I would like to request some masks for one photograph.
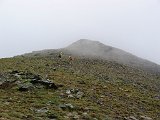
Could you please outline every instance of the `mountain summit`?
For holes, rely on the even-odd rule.
[[[72,53],[74,53],[78,55],[84,55],[85,57],[85,55],[89,56],[87,55],[92,56],[99,56],[103,57],[103,54],[108,52],[113,49],[111,48],[113,47],[107,46],[97,41],[93,41],[85,39],[80,39],[79,41],[75,42],[67,47],[66,49]]]
[[[95,56],[104,58],[106,57],[106,53],[108,58],[111,55],[109,55],[112,50],[113,53],[113,50],[119,50],[110,46],[105,45],[101,43],[98,41],[93,41],[85,39],[80,39],[79,41],[75,42],[67,47],[66,48],[67,50],[73,54],[86,56],[86,57],[88,56],[97,57]]]
[[[147,70],[153,72],[160,73],[160,66],[154,63],[147,60],[143,59],[131,54],[131,53],[126,52],[120,49],[105,45],[97,41],[93,41],[85,39],[81,39],[76,42],[72,43],[72,44],[65,48],[68,52],[74,55],[89,57],[94,57],[107,60],[118,62],[118,63],[140,68],[144,70]]]

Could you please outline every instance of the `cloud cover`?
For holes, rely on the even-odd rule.
[[[58,48],[64,47],[75,41],[83,38],[100,41],[105,44],[122,49],[138,56],[155,62],[160,64],[160,54],[159,56],[160,48],[160,1],[158,0],[0,0],[0,57],[5,57],[12,56],[36,50]]]

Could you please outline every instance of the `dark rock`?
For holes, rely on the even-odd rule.
[[[41,75],[34,75],[33,79],[40,80],[41,80],[43,79],[39,76]]]
[[[48,80],[36,80],[34,79],[30,81],[32,84],[39,84],[44,86],[49,89],[58,89],[58,87],[52,82]]]
[[[53,71],[56,71],[56,68],[53,68]]]
[[[51,113],[46,116],[50,119],[57,119],[57,116],[52,113]]]
[[[44,65],[47,66],[49,66],[49,64]]]
[[[30,90],[26,87],[23,86],[18,89],[18,90],[22,92],[24,92]]]
[[[66,110],[66,105],[64,104],[60,104],[59,107],[60,108],[63,110]]]
[[[16,70],[15,70],[14,70],[9,73],[11,74],[16,74],[20,72]]]
[[[70,90],[72,94],[76,94],[79,90],[80,89],[73,89],[75,88],[71,89]]]
[[[31,79],[40,80],[43,79],[39,76],[41,75],[36,75],[32,73],[29,73],[29,72],[25,74],[26,79]]]
[[[59,88],[60,87],[64,87],[64,85],[60,84],[56,86]]]
[[[19,76],[23,79],[32,79],[41,80],[42,79],[40,75],[36,75],[30,72],[26,72],[23,71],[19,72],[14,72],[14,76],[18,76],[19,78]]]
[[[28,83],[27,84],[19,85],[21,86],[17,89],[22,92],[23,92],[31,90],[35,89],[34,88],[34,86],[32,84]]]
[[[81,80],[83,81],[78,81],[79,84],[86,84],[85,81]]]
[[[21,78],[21,74],[20,76],[17,72],[16,74],[14,74],[15,77],[19,79]]]

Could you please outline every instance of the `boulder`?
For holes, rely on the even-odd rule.
[[[52,81],[48,80],[38,80],[34,79],[30,81],[32,84],[37,84],[45,86],[46,88],[53,89],[58,89],[58,88]]]

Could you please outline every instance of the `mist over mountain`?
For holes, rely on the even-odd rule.
[[[56,53],[57,52],[62,51],[66,54],[70,54],[74,56],[89,57],[101,59],[112,61],[114,61],[121,64],[127,65],[133,67],[140,68],[140,69],[148,71],[154,73],[160,73],[160,65],[157,64],[149,61],[145,59],[140,58],[127,52],[117,48],[115,48],[111,46],[106,45],[98,41],[94,41],[86,39],[81,39],[64,48],[59,49],[45,50],[39,51],[35,51],[31,54],[52,55],[52,53]]]
[[[65,48],[67,50],[71,53],[75,55],[85,56],[92,57],[96,57],[112,61],[116,61],[116,62],[131,66],[140,68],[144,70],[148,70],[154,72],[160,72],[160,66],[154,63],[147,60],[143,59],[131,54],[131,53],[126,52],[120,49],[105,45],[97,41],[93,41],[85,39],[82,39],[72,44]]]

